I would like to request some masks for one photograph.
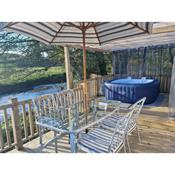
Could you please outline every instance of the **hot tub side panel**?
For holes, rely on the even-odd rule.
[[[105,95],[107,99],[112,100],[118,100],[127,103],[134,103],[138,100],[144,97],[146,97],[147,98],[145,104],[148,104],[154,102],[157,98],[159,94],[159,82],[155,80],[153,83],[145,84],[139,84],[141,85],[135,84],[131,85],[121,84],[115,84],[108,82],[107,81],[104,85],[105,91]]]

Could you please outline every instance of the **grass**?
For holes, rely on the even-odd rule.
[[[31,89],[33,86],[38,85],[53,83],[65,82],[66,81],[65,76],[65,70],[64,66],[60,66],[50,67],[46,70],[45,67],[34,66],[36,67],[26,67],[18,66],[18,65],[15,60],[14,62],[4,63],[0,63],[0,95],[6,94],[15,93],[26,91]]]
[[[65,73],[65,70],[63,66],[58,66],[56,67],[51,67],[47,70],[44,70],[44,67],[40,67],[22,68],[15,68],[13,67],[9,69],[11,70],[4,70],[4,68],[0,68],[0,84],[6,85],[5,84],[11,85],[9,84],[15,84],[28,81],[37,79],[46,78],[56,75],[63,74]]]

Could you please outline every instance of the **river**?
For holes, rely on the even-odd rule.
[[[14,93],[6,95],[4,95],[0,96],[0,106],[3,105],[11,103],[10,100],[10,99],[14,98],[18,98],[18,101],[26,100],[31,99],[33,99],[38,96],[46,94],[50,94],[58,92],[64,89],[66,89],[66,83],[56,83],[54,84],[50,84],[35,86],[30,90],[25,92],[18,93]],[[0,122],[3,122],[3,112],[1,109],[0,114]],[[11,112],[12,111],[8,109],[7,112],[8,117],[10,117]]]
[[[50,84],[35,86],[30,90],[25,92],[18,93],[14,93],[6,95],[4,95],[0,96],[0,106],[3,105],[10,103],[10,99],[14,98],[18,98],[18,101],[26,100],[31,99],[33,99],[38,96],[46,94],[50,94],[58,92],[66,88],[66,83],[57,83],[53,84]],[[0,111],[0,122],[2,121],[3,111]],[[10,114],[10,112],[11,111],[7,110],[7,113]]]
[[[2,105],[10,103],[10,99],[14,98],[18,98],[18,102],[19,101],[30,99],[34,99],[36,97],[41,95],[54,93],[59,91],[63,88],[64,90],[66,87],[66,83],[56,83],[54,84],[50,84],[35,86],[30,90],[25,92],[18,93],[14,93],[6,95],[4,95],[0,96],[0,105]]]

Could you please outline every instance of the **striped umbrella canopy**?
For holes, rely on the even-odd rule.
[[[128,38],[140,35],[144,35],[150,33],[152,30],[153,22],[11,22],[4,25],[4,29],[8,31],[15,32],[26,35],[33,38],[46,44],[61,45],[79,45],[83,46],[83,64],[84,66],[83,71],[85,86],[85,92],[87,92],[86,81],[86,46],[98,46],[113,42],[114,41],[126,38]]]
[[[152,31],[152,23],[148,22],[73,22],[75,23],[69,22],[16,22],[12,22],[6,24],[4,28],[9,31],[20,33],[31,37],[46,44],[62,45],[66,44],[67,45],[83,45],[83,32],[85,35],[85,45],[96,46],[102,45],[112,41],[144,34]]]

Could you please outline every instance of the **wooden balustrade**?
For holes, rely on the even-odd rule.
[[[15,146],[18,149],[22,149],[22,145],[29,140],[36,137],[38,134],[37,128],[35,124],[35,118],[33,109],[32,100],[31,99],[23,101],[17,102],[19,101],[15,98],[14,100],[13,98],[9,104],[0,106],[0,113],[1,117],[0,128],[0,152],[2,152],[6,151]]]
[[[157,78],[160,82],[160,92],[163,93],[169,93],[170,91],[171,80],[171,76],[169,75],[164,75],[160,76],[155,76],[155,78]]]
[[[87,80],[87,87],[88,95],[89,99],[92,99],[99,95],[102,95],[102,89],[101,89],[104,82],[110,80],[114,78],[114,75],[107,75],[103,76],[97,75],[96,76],[92,76],[94,77]],[[76,83],[74,85],[75,89],[77,87],[82,87],[83,81],[82,79],[81,81],[79,81]]]
[[[38,136],[38,129],[35,123],[35,116],[33,104],[31,99],[27,100],[19,101],[16,99],[12,99],[9,104],[3,105],[0,106],[0,152],[4,152],[14,147],[18,149],[22,149],[23,144],[28,141],[29,141],[37,136]],[[101,94],[102,89],[101,89],[104,82],[115,78],[116,79],[117,79],[122,77],[119,75],[109,75],[105,76],[97,76],[87,80],[87,84],[88,94],[89,99],[92,99]],[[159,79],[160,83],[160,92],[167,93],[168,93],[170,88],[171,76],[146,76],[149,77],[155,78]],[[74,94],[74,102],[77,103],[81,101],[84,101],[84,93],[82,85],[83,81],[80,81],[74,84],[75,88],[71,90]],[[58,93],[57,94],[58,97],[62,97],[62,101],[60,101],[60,106],[64,103],[72,103],[71,98],[67,95],[70,90],[65,90]],[[79,111],[84,112],[84,105],[80,103],[79,110]],[[47,95],[45,95],[44,98],[47,98]],[[121,76],[124,77],[128,75],[126,75]]]
[[[87,82],[88,94],[90,99],[102,94],[101,89],[104,82],[112,79],[116,79],[123,78],[129,76],[126,74],[121,75],[115,74],[117,75],[110,75],[100,76],[96,75],[95,77],[93,74],[93,77],[87,80]],[[169,93],[170,89],[171,79],[171,75],[145,75],[146,77],[158,79],[160,82],[160,93]],[[81,87],[81,85],[83,82],[82,80],[74,84],[74,87]],[[141,78],[136,75],[132,74],[134,75],[128,75],[132,77],[139,78]]]
[[[145,75],[145,77],[158,79],[160,83],[160,93],[169,93],[170,89],[171,81],[171,75]],[[138,75],[133,75],[135,74],[131,75],[133,77],[139,78]]]
[[[0,106],[0,114],[1,118],[0,123],[0,152],[5,152],[14,147],[19,150],[23,148],[23,144],[28,141],[29,141],[37,136],[38,136],[38,129],[35,123],[35,118],[34,107],[31,99],[22,101],[18,101],[16,98],[11,100],[9,104]],[[78,87],[80,88],[75,88],[70,91],[72,91],[74,95],[73,99],[69,96],[68,95],[69,90],[62,91],[56,94],[59,99],[61,99],[60,103],[60,107],[63,103],[70,104],[73,102],[72,99],[76,103],[78,103],[85,100],[84,99],[83,91],[82,87]],[[84,108],[84,104],[80,103],[78,107],[79,111],[83,112]],[[43,99],[44,98],[48,98],[48,95],[44,95]]]
[[[12,122],[11,118],[12,116],[13,115],[9,116],[9,112],[12,111],[12,104],[7,104],[9,105],[4,105],[0,106],[0,152],[1,152],[7,149],[8,148],[12,148],[10,147],[14,146],[14,137],[12,135]]]

